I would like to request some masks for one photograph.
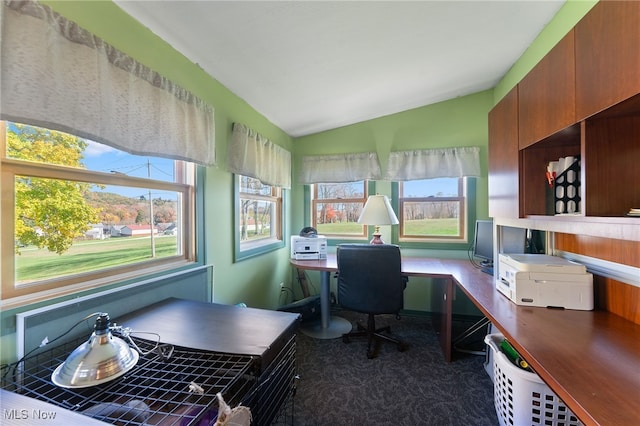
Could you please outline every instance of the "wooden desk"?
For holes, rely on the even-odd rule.
[[[507,338],[539,375],[585,425],[623,425],[640,424],[640,326],[606,311],[588,311],[564,310],[519,306],[513,303],[493,288],[488,288],[480,283],[466,280],[462,277],[456,284]]]
[[[441,347],[447,362],[451,362],[452,350],[452,306],[454,286],[454,280],[459,278],[480,283],[490,288],[493,284],[490,276],[475,268],[465,260],[408,257],[402,257],[402,274],[406,276],[436,278],[440,280],[433,284],[432,293],[437,295],[434,299],[439,302],[434,308],[434,326],[438,332]],[[300,269],[320,271],[321,275],[320,299],[321,303],[321,322],[301,326],[301,330],[311,336],[325,339],[338,338],[351,329],[351,324],[341,318],[330,315],[330,274],[338,271],[336,254],[329,254],[326,260],[290,260],[292,265]]]
[[[416,258],[403,258],[402,269],[407,276],[419,276],[443,279],[440,339],[447,360],[451,360],[451,299],[454,284],[461,289],[483,313],[507,338],[539,375],[585,425],[631,425],[640,424],[640,326],[606,311],[590,311],[560,310],[516,305],[496,290],[491,276],[483,273],[464,260]],[[337,270],[335,255],[329,255],[327,261],[290,261],[297,268],[322,271],[326,275],[328,292],[330,272]]]

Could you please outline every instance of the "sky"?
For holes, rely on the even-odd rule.
[[[84,163],[87,168],[95,171],[124,173],[130,176],[149,177],[149,172],[151,178],[161,180],[172,180],[173,176],[173,160],[155,157],[137,156],[123,152],[111,147],[93,142],[88,141],[89,145],[84,152]],[[149,161],[150,167],[147,166]]]
[[[155,157],[138,156],[126,153],[102,144],[97,143],[87,140],[89,146],[85,149],[83,163],[87,169],[97,171],[108,173],[121,173],[131,176],[141,177],[167,181],[173,181],[173,160]],[[148,196],[148,192],[140,188],[125,188],[112,186],[108,186],[103,190],[95,190],[103,192],[111,192],[132,197]],[[163,194],[155,192],[151,195],[155,198]],[[170,198],[167,196],[161,198]]]
[[[438,178],[434,179],[415,181],[411,181],[403,183],[403,191],[405,196],[428,196],[437,195],[440,193],[445,196],[457,195],[458,191],[457,184],[458,186],[458,178]]]
[[[103,144],[97,143],[87,139],[83,139],[88,145],[84,152],[82,162],[87,169],[107,173],[121,173],[131,176],[174,182],[173,169],[173,160],[156,157],[138,156],[127,153]],[[99,188],[92,188],[97,192],[111,192],[130,197],[148,197],[149,192],[142,188],[126,188],[114,186],[108,186],[103,189]],[[174,199],[176,194],[161,191],[152,193],[152,198]],[[14,124],[9,121],[9,129],[14,128]]]

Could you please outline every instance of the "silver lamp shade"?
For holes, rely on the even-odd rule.
[[[109,329],[110,322],[108,314],[103,313],[98,316],[93,332],[88,341],[76,348],[67,358],[52,374],[51,379],[55,385],[65,388],[84,388],[107,382],[123,375],[137,364],[139,356],[138,352],[134,350],[123,340],[112,335]]]

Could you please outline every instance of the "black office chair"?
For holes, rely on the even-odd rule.
[[[390,333],[390,326],[376,329],[375,320],[375,314],[394,314],[398,316],[399,312],[403,307],[403,294],[407,280],[401,273],[401,263],[400,250],[397,245],[385,244],[380,245],[360,244],[339,244],[337,248],[338,278],[338,302],[340,306],[348,310],[368,314],[367,328],[357,323],[357,330],[343,335],[343,341],[348,344],[351,337],[360,336],[368,336],[367,358],[376,358],[381,341],[386,341],[396,344],[400,352],[408,348],[407,344],[382,332]],[[372,351],[372,344],[375,341],[376,345]]]

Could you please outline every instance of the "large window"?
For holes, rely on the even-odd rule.
[[[49,297],[172,268],[195,260],[194,229],[194,164],[155,157],[135,156],[101,144],[60,132],[8,122],[0,122],[1,169],[2,177],[2,300],[23,296],[36,301],[39,294]]]
[[[258,179],[240,175],[235,175],[236,213],[236,260],[252,256],[284,245],[283,238],[283,204],[282,189],[276,186],[265,185]]]
[[[450,242],[455,241],[466,242],[467,206],[465,178],[436,178],[403,182],[399,183],[399,241]]]
[[[367,181],[347,183],[321,183],[312,185],[312,226],[316,228],[319,234],[331,237],[366,237],[366,226],[356,223],[367,199]]]

